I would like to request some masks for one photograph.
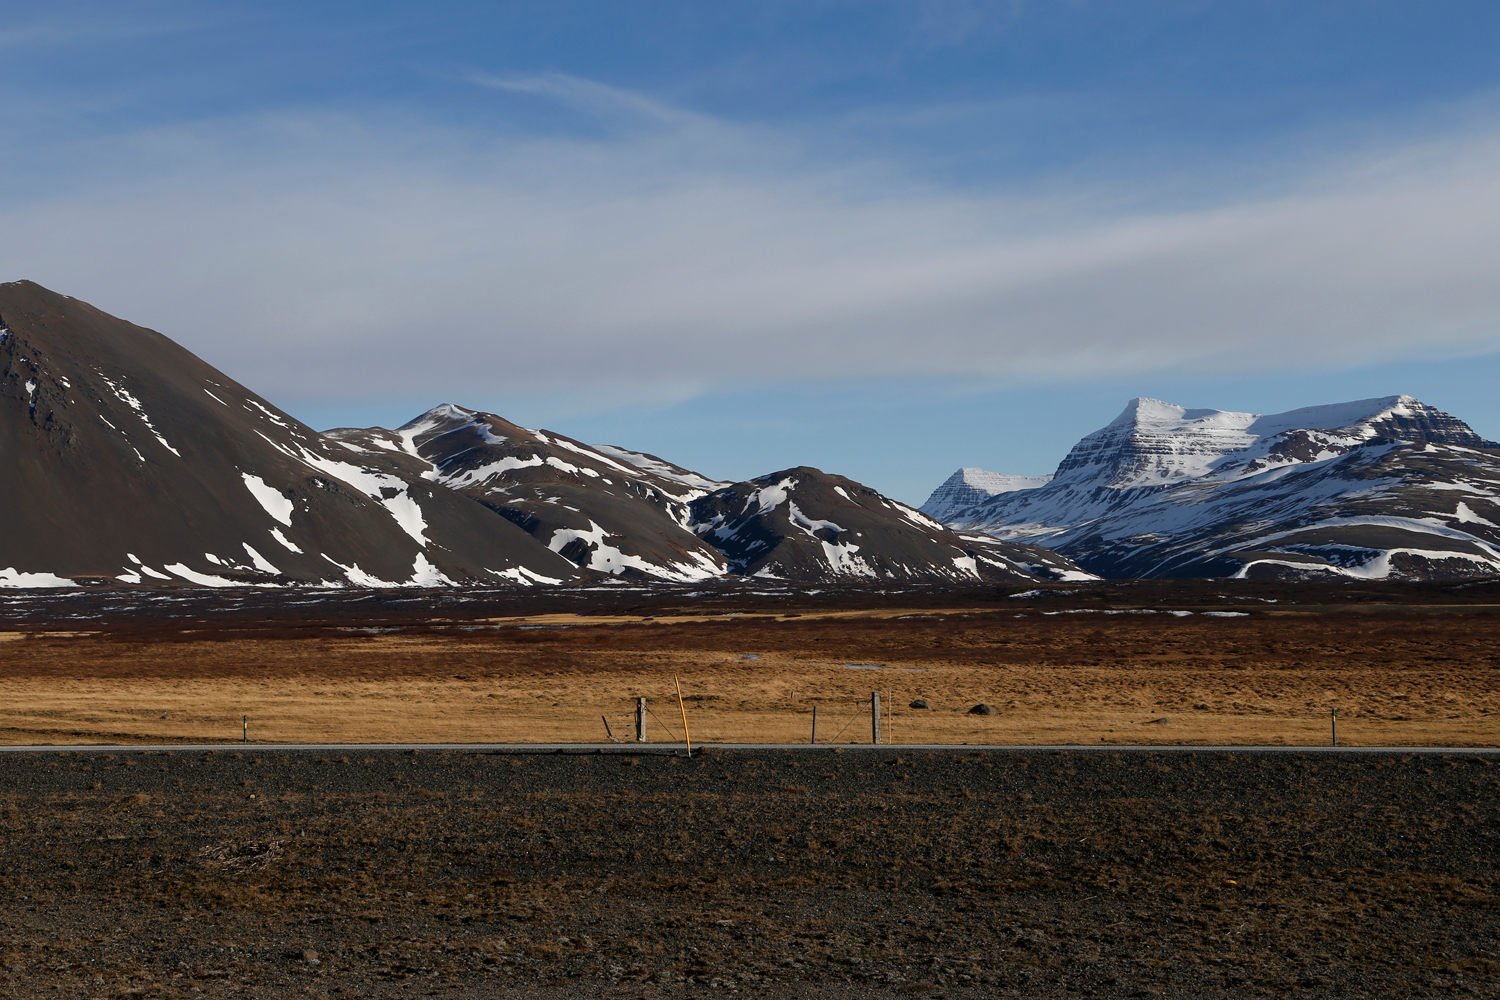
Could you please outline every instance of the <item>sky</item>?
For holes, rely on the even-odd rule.
[[[817,465],[916,504],[960,465],[1029,476],[1050,471],[1078,438],[1110,421],[1133,396],[1257,413],[1407,392],[1500,436],[1500,5],[1490,0],[1152,0],[809,0],[724,4],[654,0],[228,2],[9,0],[0,16],[0,280],[28,278],[166,334],[313,427],[395,425],[448,401],[584,440],[650,452],[719,479],[738,480],[798,465]]]

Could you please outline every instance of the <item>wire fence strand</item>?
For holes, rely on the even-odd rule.
[[[827,741],[830,743],[836,742],[839,736],[851,725],[860,718],[861,714],[857,709],[856,711],[839,731],[831,738]]]
[[[822,741],[829,744],[835,743],[854,723],[862,718],[863,714],[857,707],[855,712],[849,716],[843,726],[831,737]],[[648,703],[646,707],[646,714],[665,730],[673,742],[682,742],[682,738],[678,737],[674,729],[652,711]],[[610,721],[621,720],[629,724],[634,721],[636,713],[632,711],[625,713],[609,713]],[[885,713],[887,723],[893,731],[894,715],[894,706]],[[615,737],[611,734],[610,739],[617,743],[634,743],[635,739]]]
[[[679,741],[678,740],[671,728],[656,716],[654,712],[650,709],[648,704],[646,710],[647,714],[657,721],[672,737],[674,741]]]

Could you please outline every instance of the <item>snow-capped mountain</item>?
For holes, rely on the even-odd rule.
[[[958,535],[915,509],[889,499],[856,482],[809,467],[796,467],[723,488],[692,502],[693,530],[726,555],[732,573],[805,582],[842,579],[907,581],[1007,579],[1092,579],[1069,561],[1038,547]]]
[[[577,574],[570,562],[536,544],[527,533],[457,493],[407,470],[363,462],[164,337],[28,281],[0,284],[0,437],[7,464],[0,508],[7,529],[0,538],[0,581],[13,586],[65,585],[78,579],[208,586],[303,582],[378,586],[563,581]]]
[[[963,467],[942,483],[918,509],[935,520],[946,521],[951,513],[976,505],[991,497],[1002,493],[1040,488],[1052,480],[1052,475],[1026,477],[997,473],[978,468]]]
[[[1063,460],[1051,482],[1039,489],[999,494],[948,514],[949,524],[1001,538],[1031,540],[1054,548],[1093,572],[1110,577],[1186,576],[1295,577],[1324,576],[1454,578],[1500,573],[1500,445],[1485,440],[1456,418],[1408,396],[1392,396],[1262,415],[1206,409],[1192,410],[1151,399],[1134,399],[1114,422],[1082,439]]]
[[[445,403],[393,431],[380,428],[331,430],[326,435],[374,461],[386,456],[406,462],[433,481],[472,498],[522,528],[544,546],[582,568],[613,575],[684,582],[720,576],[726,572],[725,558],[688,528],[689,503],[724,485],[652,456],[613,446],[590,446],[553,432],[527,429],[496,416]]]
[[[491,414],[444,404],[397,429],[342,429],[319,434],[161,335],[24,280],[0,285],[0,446],[9,463],[0,493],[0,587],[127,585],[178,587],[263,585],[412,586],[556,584],[613,576],[688,583],[743,572],[774,573],[773,562],[742,557],[752,534],[788,533],[771,547],[789,579],[949,581],[994,577],[1041,579],[1080,573],[1070,562],[1044,550],[981,536],[966,540],[912,510],[846,480],[836,481],[845,498],[830,506],[808,489],[785,488],[810,518],[782,524],[773,504],[730,514],[729,487],[648,454],[524,428]],[[803,534],[818,541],[793,559]]]

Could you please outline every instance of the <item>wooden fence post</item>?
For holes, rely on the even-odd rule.
[[[646,699],[643,697],[638,697],[635,715],[635,721],[636,741],[642,743],[646,742]]]
[[[880,695],[878,691],[871,694],[872,743],[877,745],[881,743],[881,716]]]
[[[817,734],[816,735],[817,725],[817,714],[818,710],[817,705],[813,706],[812,721],[812,730],[810,743],[816,744]]]

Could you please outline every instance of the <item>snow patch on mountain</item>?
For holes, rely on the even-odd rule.
[[[540,585],[559,585],[564,581],[560,578],[553,578],[542,575],[520,566],[505,570],[486,570],[490,573],[500,578],[509,580],[514,583],[525,586]]]
[[[43,572],[36,573],[20,572],[13,567],[0,569],[0,588],[66,588],[79,586],[75,581],[57,576],[51,573]]]
[[[177,449],[170,445],[157,429],[146,412],[141,401],[123,387],[123,378],[117,379],[112,379],[101,371],[96,371],[100,378],[122,402],[126,403],[141,421],[156,440],[177,457],[182,458],[181,454]]]
[[[288,445],[273,440],[257,431],[259,436],[278,451],[351,486],[382,506],[400,528],[420,545],[425,546],[431,541],[427,536],[428,525],[420,505],[410,494],[410,485],[397,476],[330,458],[294,444]]]
[[[246,586],[244,581],[232,580],[217,576],[198,572],[180,563],[175,563],[164,566],[167,571],[199,586],[216,588]]]
[[[1465,502],[1459,501],[1453,514],[1460,523],[1473,523],[1500,529],[1500,525],[1486,519],[1474,513]],[[1486,493],[1485,495],[1493,497],[1494,493]]]
[[[656,477],[681,484],[700,495],[728,484],[714,481],[696,473],[680,469],[652,456],[611,445],[593,445],[593,449],[601,454],[618,460],[640,471],[648,473]]]
[[[260,571],[272,574],[279,574],[280,570],[275,565],[270,562],[248,543],[242,543],[251,560],[254,567]]]
[[[345,565],[322,553],[322,558],[338,568],[344,575],[350,584],[356,586],[383,589],[395,588],[401,586],[400,582],[383,580],[365,571],[356,564]]]
[[[679,582],[693,582],[713,578],[722,574],[722,569],[711,560],[704,558],[687,564],[681,563],[664,564],[649,561],[638,556],[626,553],[609,540],[620,540],[590,519],[588,529],[561,528],[554,531],[548,545],[551,550],[569,558],[582,547],[587,554],[586,561],[580,563],[587,568],[615,575],[633,569],[647,575]]]
[[[272,528],[269,533],[283,546],[292,552],[298,554],[303,554],[303,550],[295,544],[286,538],[284,534],[278,529]]]
[[[292,526],[291,516],[295,509],[293,502],[258,476],[242,472],[241,476],[247,489],[271,517],[288,527]]]
[[[429,561],[425,553],[419,552],[415,557],[412,577],[402,585],[406,586],[427,587],[455,586],[456,582],[443,573]]]

